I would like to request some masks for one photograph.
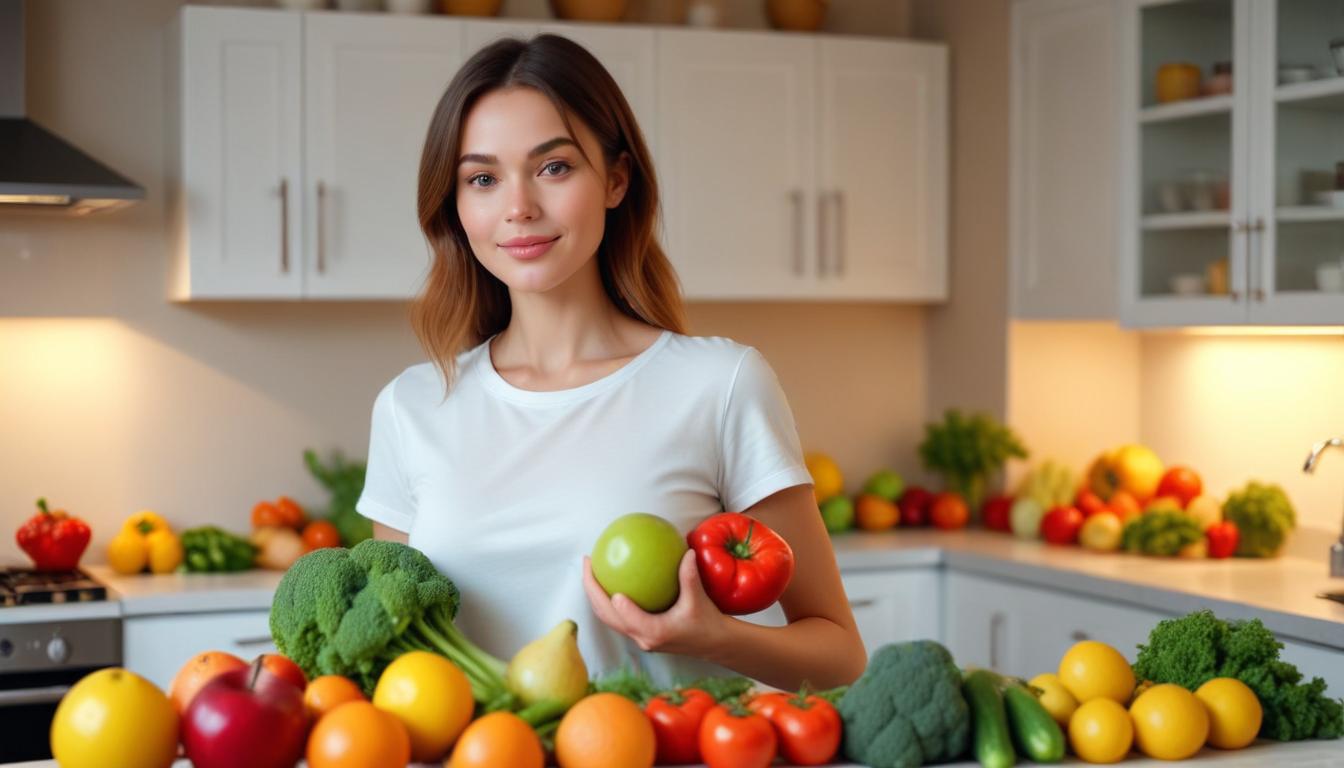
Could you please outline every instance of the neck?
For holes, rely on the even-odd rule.
[[[625,346],[623,330],[630,320],[615,307],[603,289],[596,256],[563,284],[545,293],[510,291],[512,313],[509,324],[497,337],[492,348],[493,361],[500,368],[529,368],[541,375],[566,370],[579,361],[608,358],[618,353]]]

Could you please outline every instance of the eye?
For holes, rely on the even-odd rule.
[[[558,166],[559,168],[567,170],[573,167],[569,163],[562,161],[553,161],[544,166],[544,170],[549,170]],[[549,175],[561,175],[561,172],[556,172]]]
[[[467,186],[485,187],[490,185],[477,184],[476,181],[483,179],[494,179],[488,174],[480,173],[482,174],[476,174],[468,178],[466,181]]]

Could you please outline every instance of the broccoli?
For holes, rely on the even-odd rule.
[[[968,705],[961,692],[962,675],[946,648],[933,641],[923,640],[884,646],[872,657],[863,676],[850,687],[839,701],[838,708],[844,723],[844,752],[851,760],[877,768],[908,768],[930,762],[952,760],[962,755],[969,746],[970,718]]]
[[[1174,683],[1193,691],[1209,680],[1218,677],[1235,677],[1252,689],[1262,704],[1263,717],[1260,736],[1283,741],[1316,738],[1337,738],[1344,734],[1344,702],[1325,697],[1325,682],[1318,677],[1302,685],[1302,674],[1292,665],[1279,659],[1281,644],[1259,620],[1224,622],[1205,609],[1180,618],[1161,621],[1152,631],[1147,645],[1140,645],[1134,668],[1136,678],[1157,683]]]
[[[1224,519],[1235,523],[1241,533],[1235,555],[1241,557],[1273,557],[1281,547],[1287,534],[1295,527],[1295,511],[1283,490],[1278,485],[1250,482],[1242,491],[1231,493],[1222,507]]]
[[[406,651],[425,650],[447,657],[467,675],[475,699],[489,709],[508,708],[514,704],[505,682],[506,665],[471,643],[453,624],[461,599],[455,585],[436,570],[424,553],[398,542],[368,539],[351,549],[323,548],[304,555],[286,572],[275,593],[270,614],[270,631],[278,649],[301,667],[310,677],[323,674],[345,675],[360,684],[369,696],[385,666]]]
[[[1122,547],[1128,551],[1160,556],[1175,556],[1187,545],[1205,540],[1204,535],[1197,521],[1185,512],[1162,510],[1148,512],[1132,520],[1124,527],[1122,535]]]

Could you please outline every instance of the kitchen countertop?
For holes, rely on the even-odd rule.
[[[1286,743],[1261,742],[1240,751],[1225,752],[1207,748],[1190,760],[1179,763],[1143,758],[1136,753],[1117,765],[1151,768],[1176,764],[1216,765],[1222,768],[1262,768],[1266,766],[1295,766],[1303,768],[1339,768],[1344,762],[1344,741],[1307,741]],[[59,768],[54,760],[6,764],[13,768]],[[979,763],[972,761],[942,764],[945,768],[978,768]],[[1088,765],[1070,756],[1057,765]],[[184,759],[174,763],[173,768],[190,768],[190,763]],[[851,763],[832,764],[837,768],[862,768]],[[437,768],[440,764],[413,764],[413,765]]]
[[[176,573],[160,575],[142,574],[129,576],[118,574],[105,565],[91,565],[84,568],[90,575],[116,593],[122,616],[129,617],[160,614],[269,609],[274,592],[284,572],[258,569],[234,573]]]

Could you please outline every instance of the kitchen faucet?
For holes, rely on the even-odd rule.
[[[1342,524],[1340,539],[1332,545],[1330,552],[1330,577],[1335,578],[1344,578],[1344,524]],[[1304,464],[1304,472],[1312,474],[1321,455],[1326,449],[1331,447],[1344,449],[1344,438],[1337,437],[1314,445]]]

